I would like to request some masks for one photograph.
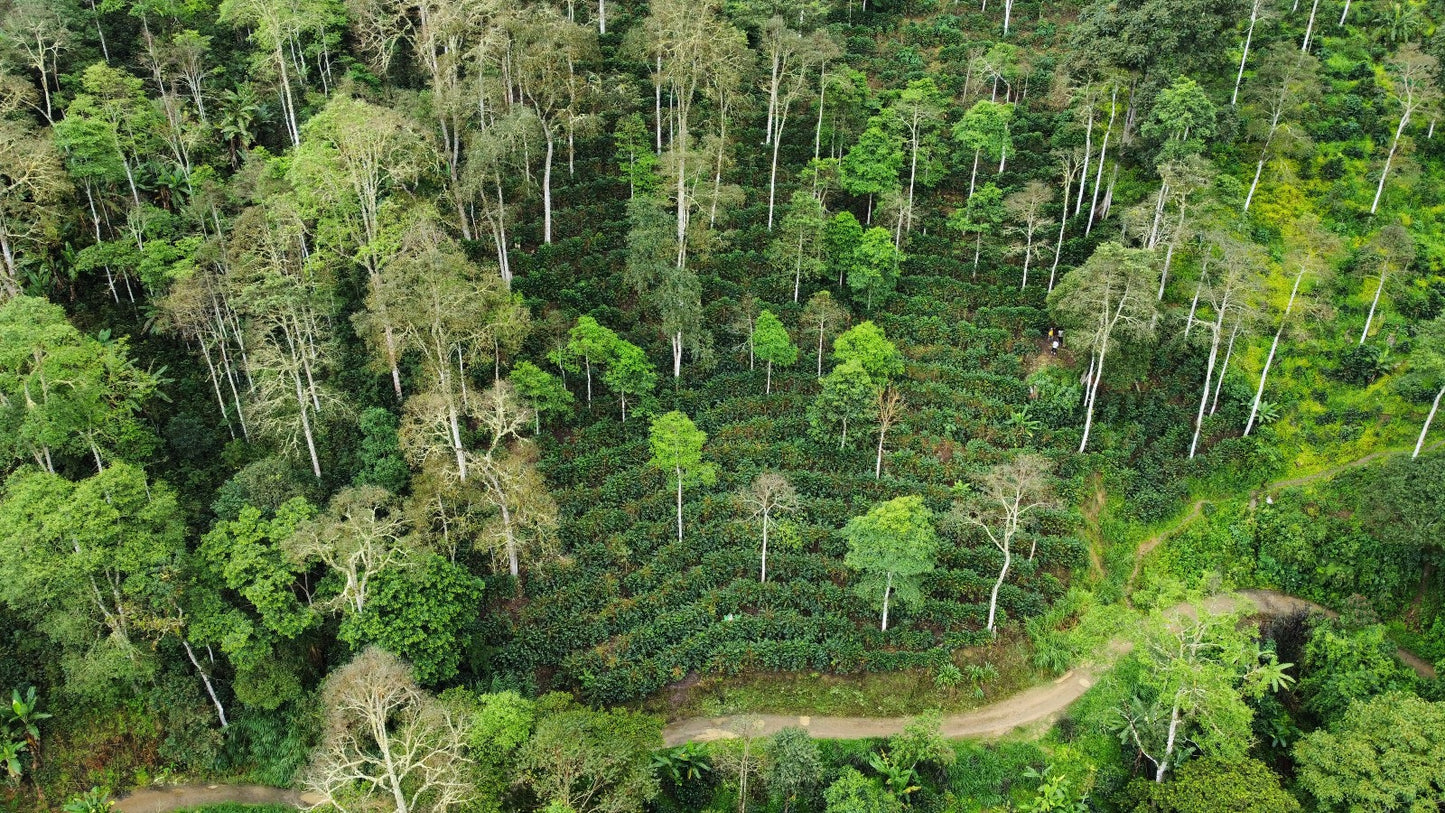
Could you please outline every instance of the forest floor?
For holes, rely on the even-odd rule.
[[[1017,729],[1032,727],[1044,728],[1051,724],[1107,671],[1113,659],[1132,650],[1132,643],[1122,637],[1113,639],[1093,661],[1051,681],[974,710],[943,717],[940,733],[949,738],[988,738],[1001,736]],[[668,725],[663,733],[667,746],[732,738],[745,730],[762,737],[787,727],[801,727],[818,739],[852,739],[885,737],[902,731],[912,717],[818,717],[806,715],[761,714],[687,718]],[[1309,601],[1270,590],[1245,590],[1217,595],[1204,602],[1209,612],[1241,610],[1271,617],[1315,610],[1333,616],[1333,612]],[[1424,678],[1436,675],[1432,665],[1401,649],[1400,658]],[[1178,616],[1193,613],[1193,605],[1183,603],[1172,610]]]

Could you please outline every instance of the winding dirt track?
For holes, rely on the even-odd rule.
[[[186,808],[227,803],[284,805],[298,808],[318,803],[319,799],[311,795],[292,790],[252,784],[204,784],[146,788],[138,790],[115,803],[114,813],[167,813]]]
[[[1050,724],[1095,683],[1113,657],[1129,652],[1133,645],[1123,638],[1115,638],[1093,661],[1052,681],[980,708],[943,718],[941,732],[948,738],[987,738],[1001,736],[1016,729]],[[664,741],[669,746],[735,737],[734,729],[748,721],[763,736],[788,727],[802,727],[817,739],[849,739],[883,737],[900,732],[911,718],[814,717],[805,715],[748,715],[742,716],[685,719],[665,726]],[[211,784],[148,788],[137,791],[115,803],[114,813],[167,813],[189,807],[221,803],[272,804],[304,807],[318,803],[318,798],[297,791],[257,785]],[[1276,617],[1300,611],[1317,611],[1333,617],[1338,614],[1312,602],[1270,590],[1245,590],[1210,598],[1205,605],[1211,613],[1239,609]],[[1383,450],[1310,475],[1271,482],[1252,493],[1252,500],[1267,492],[1307,484],[1403,451]],[[1137,577],[1144,556],[1200,515],[1206,500],[1199,500],[1181,520],[1143,542],[1138,549],[1129,584]],[[1400,659],[1423,677],[1434,678],[1434,666],[1403,649],[1398,652]],[[1438,441],[1427,448],[1430,452],[1445,445],[1445,441]],[[1191,612],[1189,605],[1179,605],[1174,612]]]
[[[1019,728],[1052,723],[1070,705],[1088,690],[1108,667],[1111,657],[1128,652],[1133,645],[1124,638],[1116,638],[1089,664],[1069,672],[1048,684],[1038,686],[974,710],[945,717],[940,731],[948,738],[986,738],[1000,736]],[[668,746],[736,737],[734,730],[749,720],[761,721],[761,734],[770,734],[789,726],[805,728],[816,739],[851,739],[887,736],[901,731],[910,718],[817,717],[784,715],[744,715],[727,717],[685,719],[666,726],[663,737]],[[1311,602],[1269,590],[1246,590],[1212,597],[1204,603],[1209,612],[1222,612],[1236,609],[1271,616],[1286,615],[1300,611],[1319,611],[1331,616],[1336,613]],[[1400,651],[1401,659],[1423,677],[1434,677],[1434,667],[1409,652]],[[1182,614],[1192,612],[1191,605],[1179,605],[1172,612]]]
[[[941,732],[945,737],[983,739],[1001,736],[1019,728],[1050,725],[1097,681],[1114,657],[1127,653],[1133,646],[1123,637],[1114,639],[1093,661],[1052,681],[980,708],[943,718]],[[708,718],[691,718],[675,722],[664,728],[664,742],[669,746],[735,737],[734,729],[748,723],[759,735],[768,735],[787,727],[800,727],[820,739],[851,739],[885,737],[901,731],[911,718],[817,717],[805,715],[742,715]],[[271,804],[305,807],[320,801],[306,793],[264,786],[212,784],[142,789],[116,802],[115,813],[166,813],[200,805],[226,803]],[[1301,611],[1318,611],[1333,616],[1334,612],[1308,601],[1269,590],[1248,590],[1211,597],[1204,605],[1212,613],[1239,609],[1273,617]],[[1432,665],[1401,649],[1400,658],[1424,678],[1436,675]],[[1192,612],[1191,605],[1181,605],[1173,611],[1182,614]]]

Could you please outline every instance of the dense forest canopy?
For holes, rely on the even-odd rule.
[[[88,812],[153,779],[243,781],[305,790],[322,809],[417,811],[983,811],[1433,810],[1445,793],[1445,696],[1430,664],[1445,662],[1445,435],[1445,177],[1439,8],[1413,0],[1130,0],[1065,3],[922,0],[0,0],[0,692],[0,808]],[[1099,678],[1047,733],[989,744],[949,739],[947,717],[1074,670]],[[758,714],[901,718],[886,740],[820,740]],[[1293,596],[1248,615],[1218,601],[1252,587]],[[725,716],[701,745],[664,723]]]

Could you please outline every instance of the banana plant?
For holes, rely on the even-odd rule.
[[[681,746],[656,752],[652,759],[652,769],[677,784],[699,780],[713,769],[707,757],[706,749],[698,743],[690,742]]]
[[[888,788],[897,797],[902,799],[919,790],[920,786],[916,784],[919,779],[915,765],[904,765],[896,763],[888,750],[869,753],[868,764],[883,777]]]
[[[15,724],[24,740],[30,754],[32,772],[38,769],[40,742],[39,721],[51,718],[51,714],[39,712],[35,686],[31,685],[23,696],[19,689],[13,689],[7,724]]]
[[[9,736],[0,737],[0,764],[4,769],[8,780],[12,783],[18,782],[22,774],[22,765],[20,759],[21,752],[27,749],[26,742],[19,740],[14,740]]]

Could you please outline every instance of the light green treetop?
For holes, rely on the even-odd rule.
[[[890,603],[894,596],[905,602],[917,600],[921,596],[917,577],[934,569],[938,540],[933,527],[933,512],[924,505],[921,496],[914,495],[895,498],[875,505],[867,514],[850,520],[842,532],[848,543],[845,564],[860,574],[858,592],[863,596],[880,600],[882,611],[882,629],[886,631]]]

